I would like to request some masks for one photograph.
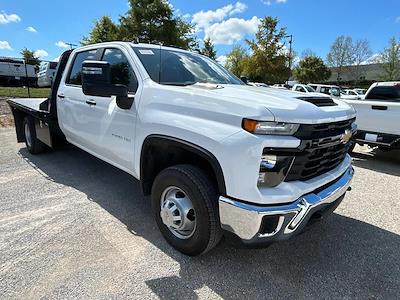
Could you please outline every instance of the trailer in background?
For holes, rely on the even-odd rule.
[[[39,71],[37,75],[37,83],[38,87],[51,87],[54,78],[58,62],[42,62],[39,67]]]
[[[37,78],[36,73],[35,66],[30,64],[25,64],[24,60],[22,59],[9,58],[5,57],[0,57],[0,85],[3,86],[24,86],[22,85],[37,86]]]

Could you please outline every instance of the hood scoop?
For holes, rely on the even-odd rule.
[[[333,106],[337,106],[338,104],[334,102],[332,98],[328,97],[297,97],[297,99],[305,101],[313,104],[316,106],[320,107]]]

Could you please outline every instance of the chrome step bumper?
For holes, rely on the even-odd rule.
[[[300,232],[309,222],[312,217],[327,211],[331,212],[339,205],[344,195],[349,188],[353,177],[354,171],[351,165],[344,174],[330,184],[311,193],[303,196],[294,202],[289,204],[269,206],[259,206],[242,202],[224,197],[219,197],[219,212],[221,225],[223,229],[233,233],[245,243],[269,242],[286,239]]]

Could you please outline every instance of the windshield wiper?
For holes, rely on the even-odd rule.
[[[165,85],[180,86],[187,86],[196,84],[196,82],[192,82],[186,81],[188,82],[161,82],[161,84]]]

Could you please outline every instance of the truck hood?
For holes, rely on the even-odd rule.
[[[338,105],[332,106],[319,107],[304,100],[297,99],[298,97],[307,98],[314,98],[317,96],[287,90],[259,87],[255,87],[244,85],[193,85],[184,88],[193,93],[201,93],[201,95],[216,98],[220,101],[231,102],[233,107],[238,104],[242,107],[249,107],[249,112],[255,108],[261,106],[268,110],[273,116],[275,121],[306,124],[326,123],[340,121],[355,117],[355,110],[348,104],[339,100],[333,100]],[[242,111],[244,117],[253,117],[246,115],[246,111]]]

